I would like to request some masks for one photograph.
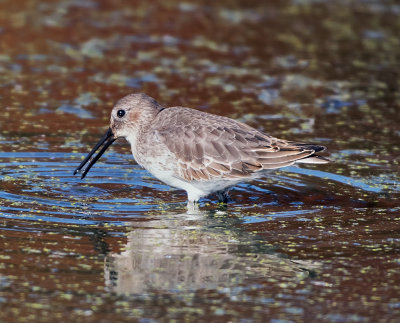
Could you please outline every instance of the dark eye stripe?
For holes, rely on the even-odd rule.
[[[117,111],[117,115],[120,119],[121,118],[125,115],[125,110],[119,110]]]

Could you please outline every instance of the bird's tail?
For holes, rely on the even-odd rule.
[[[326,150],[326,147],[321,145],[314,144],[300,143],[292,143],[296,146],[300,148],[314,150],[314,154],[311,155],[301,159],[297,160],[296,163],[320,164],[325,164],[331,162],[331,160],[325,157],[317,155],[316,153]]]

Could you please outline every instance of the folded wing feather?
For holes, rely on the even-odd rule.
[[[157,135],[177,159],[179,167],[178,171],[181,177],[187,181],[198,180],[208,180],[216,178],[235,179],[242,177],[250,177],[252,173],[258,172],[264,169],[274,169],[291,165],[297,162],[310,163],[324,163],[329,162],[322,157],[316,156],[314,152],[323,151],[325,147],[318,145],[292,142],[278,139],[264,134],[247,125],[231,119],[212,115],[198,111],[194,117],[191,109],[190,120],[184,111],[189,109],[179,108],[183,111],[179,114],[180,118],[175,120],[173,125],[167,122],[159,129],[155,129]],[[169,108],[161,112],[167,114],[169,110],[177,108]]]

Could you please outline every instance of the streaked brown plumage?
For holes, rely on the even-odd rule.
[[[232,186],[241,181],[251,179],[262,175],[264,170],[274,169],[291,165],[295,163],[326,163],[328,159],[315,155],[326,148],[322,146],[281,140],[265,134],[245,124],[229,118],[215,115],[183,107],[163,108],[153,99],[144,94],[131,94],[121,99],[114,107],[111,117],[111,126],[109,131],[77,169],[76,172],[80,170],[102,143],[108,139],[108,147],[117,137],[124,137],[130,142],[133,154],[137,162],[155,176],[170,185],[187,191],[189,201],[196,201],[201,197],[217,192],[221,200],[226,199],[226,192]],[[83,178],[94,163],[93,161],[86,169]],[[105,148],[96,158],[104,152]]]

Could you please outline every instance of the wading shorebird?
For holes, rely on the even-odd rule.
[[[220,202],[227,202],[229,189],[240,182],[260,177],[268,170],[289,166],[298,163],[323,164],[329,161],[325,158],[315,154],[326,149],[322,145],[301,143],[278,139],[263,133],[250,126],[230,118],[211,114],[186,107],[175,107],[165,108],[145,94],[130,94],[119,100],[112,110],[110,125],[108,130],[75,171],[74,176],[88,163],[82,174],[82,180],[91,168],[113,142],[117,139],[123,137],[130,143],[132,152],[137,163],[163,182],[173,187],[186,190],[188,198],[188,204],[192,204],[213,193],[217,193]],[[101,145],[101,150],[92,158]]]

